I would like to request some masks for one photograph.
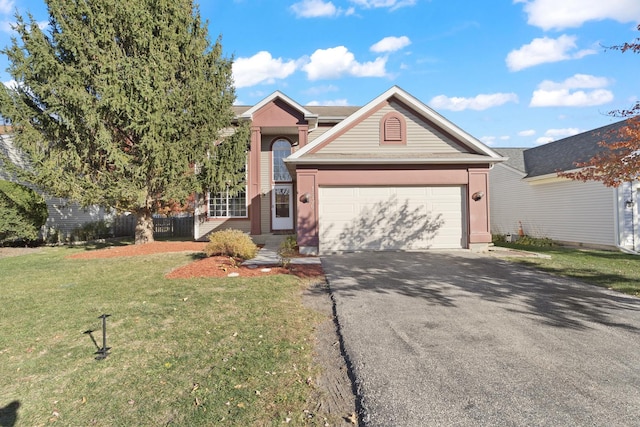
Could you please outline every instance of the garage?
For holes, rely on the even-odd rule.
[[[319,249],[321,253],[340,251],[369,250],[411,250],[434,249],[454,249],[466,247],[466,211],[464,203],[467,187],[459,185],[438,185],[434,186],[319,186]]]

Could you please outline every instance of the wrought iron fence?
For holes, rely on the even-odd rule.
[[[160,238],[177,237],[193,237],[194,216],[185,216],[183,217],[153,217],[154,229],[154,237]],[[135,232],[136,217],[133,215],[120,215],[114,220],[113,227],[114,237],[134,236]]]

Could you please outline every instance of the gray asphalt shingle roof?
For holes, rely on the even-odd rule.
[[[519,149],[499,148],[493,149],[502,155],[510,158],[507,164],[526,173],[528,178],[552,174],[561,171],[576,169],[576,163],[586,161],[607,148],[598,145],[602,141],[614,141],[618,130],[626,125],[626,119],[612,124],[555,141],[536,147],[528,149]],[[519,155],[518,150],[522,150]]]
[[[503,156],[509,159],[503,163],[511,167],[525,173],[524,153],[527,149],[525,148],[495,148],[494,151]]]

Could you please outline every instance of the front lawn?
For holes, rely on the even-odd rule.
[[[301,306],[301,280],[289,275],[276,275],[257,278],[230,278],[166,279],[163,275],[176,267],[193,261],[193,254],[172,253],[123,258],[80,260],[64,257],[83,249],[46,248],[35,254],[0,259],[0,424],[7,425],[17,413],[17,425],[114,426],[172,426],[324,424],[323,417],[315,413],[314,391],[311,379],[317,374],[312,365],[312,333],[321,315]],[[94,360],[96,347],[85,330],[92,329],[98,344],[102,345],[101,321],[97,317],[103,314],[111,314],[107,321],[107,345],[113,348],[106,360]]]
[[[640,256],[619,252],[598,250],[567,248],[555,246],[548,246],[540,247],[536,246],[500,243],[499,246],[535,252],[551,256],[547,258],[513,258],[518,261],[557,275],[576,278],[588,283],[615,290],[632,295],[640,296]]]

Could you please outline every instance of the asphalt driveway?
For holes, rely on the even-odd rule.
[[[498,259],[461,251],[457,252],[401,253],[389,252],[344,254],[321,257],[334,299],[346,354],[352,366],[363,411],[363,420],[367,426],[467,426],[490,425],[523,426],[640,426],[640,300],[571,280],[558,278]]]

